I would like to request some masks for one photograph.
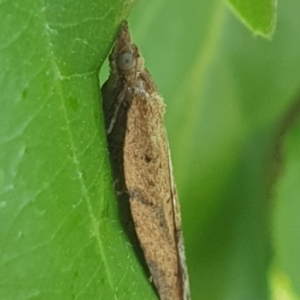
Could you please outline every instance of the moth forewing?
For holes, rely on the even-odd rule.
[[[165,107],[163,100],[158,92],[151,76],[144,66],[144,61],[137,47],[131,41],[127,23],[125,21],[122,26],[114,48],[110,56],[111,75],[102,90],[104,101],[105,122],[112,165],[118,186],[125,187],[129,196],[130,208],[136,232],[155,285],[161,300],[190,300],[181,226],[180,211],[172,171],[168,142],[163,120]]]

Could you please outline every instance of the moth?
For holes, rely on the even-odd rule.
[[[181,226],[180,210],[173,175],[168,142],[163,120],[165,109],[165,105],[150,74],[144,65],[144,61],[137,46],[131,42],[131,37],[126,20],[122,25],[114,47],[109,57],[110,65],[110,74],[109,78],[102,87],[103,107],[108,144],[113,172],[116,179],[116,188],[120,191],[125,190],[129,197],[130,209],[134,223],[134,227],[155,285],[161,300],[186,300],[190,299],[189,285]]]

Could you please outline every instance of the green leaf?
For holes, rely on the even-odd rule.
[[[273,33],[275,28],[276,20],[276,12],[277,0],[226,0],[234,12],[243,23],[256,34],[261,35],[266,37],[270,37]]]
[[[119,25],[133,7],[134,1],[25,1],[2,1],[0,5],[0,88],[1,92],[0,127],[0,266],[0,299],[134,299],[155,299],[155,294],[119,220],[107,156],[106,143],[101,109],[98,76],[99,68],[107,55]]]

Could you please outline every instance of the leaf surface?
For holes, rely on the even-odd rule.
[[[14,299],[155,299],[155,294],[119,220],[119,212],[114,195],[108,159],[101,107],[98,77],[99,69],[107,55],[121,21],[133,7],[133,1],[2,1],[0,5],[0,63],[1,67],[0,80],[1,99],[0,122],[0,195],[1,199],[0,220],[1,259],[0,264],[0,299]]]

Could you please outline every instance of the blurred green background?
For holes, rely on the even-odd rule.
[[[135,8],[130,17],[134,39],[141,49],[147,65],[155,79],[167,105],[166,121],[175,173],[181,204],[192,295],[194,299],[268,299],[271,295],[275,299],[292,299],[292,292],[285,298],[277,291],[278,285],[286,286],[286,280],[296,293],[300,293],[300,261],[299,257],[300,237],[300,208],[299,123],[298,118],[300,95],[300,40],[298,34],[300,27],[300,5],[296,0],[278,2],[277,27],[271,40],[253,35],[232,13],[223,1],[191,1],[187,4],[180,1],[160,1],[142,2]],[[280,273],[285,279],[272,284]]]
[[[254,34],[258,30],[250,21],[240,20],[224,1],[179,1],[142,0],[136,5],[131,1],[53,1],[37,2],[19,1],[0,3],[0,299],[157,299],[139,260],[120,223],[109,166],[99,94],[98,73],[111,47],[121,20],[128,16],[133,38],[139,47],[167,105],[165,117],[181,206],[192,299],[210,299],[219,300],[299,299],[300,291],[300,200],[300,142],[299,101],[300,91],[300,3],[295,0],[279,1],[277,8],[276,27],[272,38],[267,39]],[[101,72],[101,85],[108,75],[107,65]]]

